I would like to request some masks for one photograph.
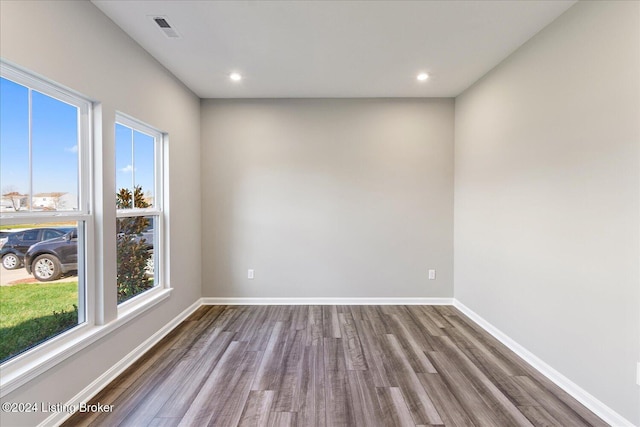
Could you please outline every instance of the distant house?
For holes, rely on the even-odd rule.
[[[0,212],[13,212],[25,209],[27,208],[28,195],[17,192],[9,192],[2,195],[0,199]]]
[[[49,193],[38,193],[33,196],[32,205],[34,210],[77,210],[77,197],[71,193],[61,192],[51,192]]]

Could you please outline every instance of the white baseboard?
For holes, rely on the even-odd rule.
[[[342,298],[315,297],[309,298],[257,298],[225,297],[221,298],[215,297],[205,297],[201,299],[205,305],[453,305],[453,298],[425,298],[421,297],[411,298],[352,298],[348,297]]]
[[[199,299],[150,337],[119,361],[70,400],[67,404],[68,407],[76,407],[81,403],[86,403],[111,382],[114,380],[130,366],[163,338],[184,320],[202,305],[202,300]],[[55,412],[41,423],[39,427],[57,426],[61,424],[74,413],[63,412]]]
[[[519,356],[534,368],[606,422],[612,426],[619,427],[634,427],[634,424],[629,421],[599,400],[546,363],[524,347],[512,339],[479,315],[456,299],[453,299],[453,305],[482,328]]]

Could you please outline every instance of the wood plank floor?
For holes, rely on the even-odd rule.
[[[203,306],[192,315],[94,398],[91,403],[114,404],[114,413],[75,414],[64,425],[127,426],[408,426],[438,425],[453,426],[605,426],[604,422],[533,369],[453,307],[447,306]]]

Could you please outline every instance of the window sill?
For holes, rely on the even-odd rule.
[[[118,309],[118,318],[107,324],[99,326],[82,324],[40,345],[32,350],[7,361],[0,366],[0,399],[43,373],[129,322],[170,296],[171,288],[160,288],[150,291],[141,298],[135,298]]]
[[[146,291],[128,300],[123,302],[118,305],[118,320],[125,322],[130,318],[135,317],[154,306],[169,296],[172,288],[164,288],[160,286],[155,287]]]

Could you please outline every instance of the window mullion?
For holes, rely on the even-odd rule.
[[[32,160],[33,156],[32,151],[32,89],[28,86],[28,158],[29,166],[28,203],[28,209],[31,213],[33,209],[33,171]]]
[[[131,204],[131,208],[135,210],[135,200],[134,196],[135,192],[135,149],[134,141],[135,129],[131,129],[131,160],[132,164],[131,179],[131,191],[132,197]]]

